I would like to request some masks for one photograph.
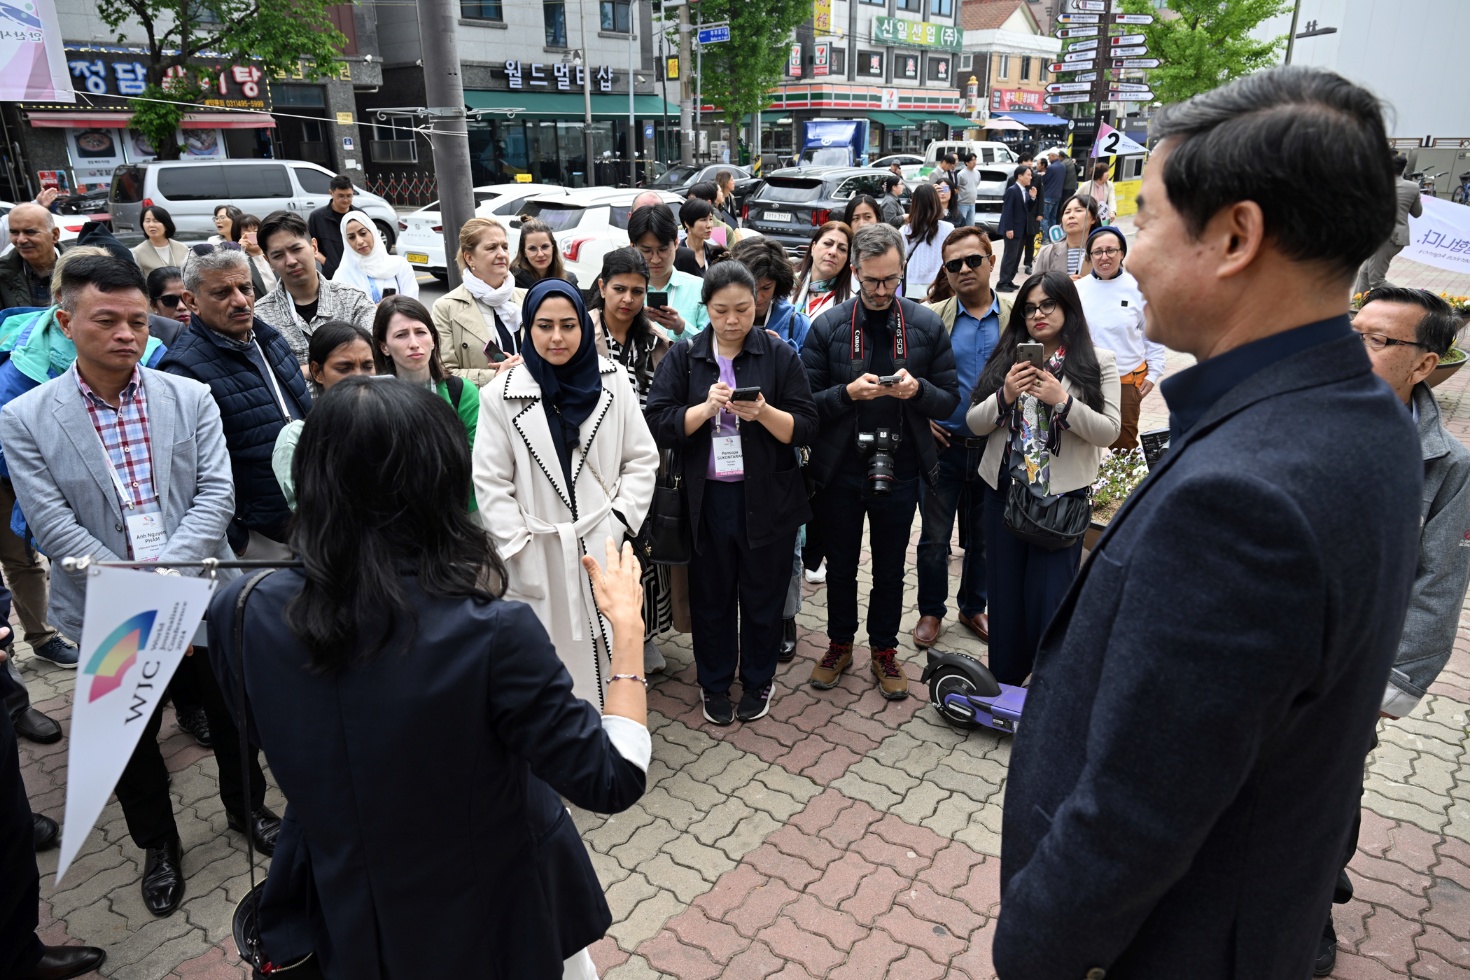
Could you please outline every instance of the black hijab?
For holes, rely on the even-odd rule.
[[[572,493],[572,450],[580,441],[580,427],[596,408],[602,391],[599,362],[589,315],[579,291],[566,280],[547,278],[539,281],[529,290],[523,302],[522,317],[527,339],[522,351],[524,365],[541,389],[543,406],[569,492]],[[532,336],[536,311],[545,300],[552,297],[564,297],[572,302],[580,325],[580,338],[577,349],[565,365],[554,366],[545,361],[536,350]]]

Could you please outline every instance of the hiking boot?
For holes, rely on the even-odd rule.
[[[873,650],[870,667],[877,680],[881,692],[884,698],[892,700],[902,699],[908,697],[908,680],[896,658],[896,651],[892,648]]]
[[[852,662],[852,643],[829,642],[829,649],[817,666],[813,668],[809,683],[814,687],[825,690],[836,686],[842,673]]]

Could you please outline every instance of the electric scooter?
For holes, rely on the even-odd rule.
[[[985,665],[968,655],[930,648],[921,681],[927,683],[931,701],[942,718],[953,727],[963,730],[972,730],[985,727],[1012,734],[1017,730],[1027,691],[1024,687],[999,684]]]

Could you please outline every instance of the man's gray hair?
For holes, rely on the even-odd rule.
[[[185,289],[192,293],[198,293],[202,284],[206,273],[221,270],[249,272],[248,261],[243,251],[236,249],[227,249],[216,247],[214,251],[202,255],[191,252],[184,265],[183,278]]]
[[[852,263],[856,267],[862,264],[863,260],[883,256],[891,250],[897,250],[902,258],[905,252],[903,237],[900,232],[889,224],[880,222],[863,226],[855,233],[851,243]]]

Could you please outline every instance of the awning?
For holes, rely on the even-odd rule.
[[[993,117],[985,124],[984,129],[992,131],[1029,131],[1028,127],[1021,123],[1011,119],[1000,117]]]
[[[937,114],[929,115],[909,110],[904,113],[917,125],[938,124],[948,129],[963,128],[971,128],[980,125],[977,121],[966,118],[948,114]]]
[[[33,127],[40,128],[97,128],[126,129],[130,124],[132,114],[127,112],[30,112],[26,114]],[[183,129],[244,129],[273,128],[276,123],[270,114],[258,112],[201,112],[185,114],[181,124]]]
[[[530,93],[511,91],[482,91],[465,91],[465,100],[468,108],[495,110],[507,113],[512,110],[519,116],[536,117],[550,117],[572,121],[583,119],[585,111],[584,96],[580,93]],[[625,119],[628,115],[628,99],[625,93],[621,95],[592,95],[590,99],[593,119]],[[634,116],[645,118],[667,114],[677,116],[680,110],[676,103],[667,103],[658,95],[634,95]]]
[[[996,114],[996,115],[1015,120],[1033,128],[1038,126],[1047,127],[1068,125],[1069,120],[1044,112],[1010,111]]]
[[[872,122],[881,124],[889,128],[897,129],[914,128],[917,124],[915,117],[910,114],[884,110],[876,110],[867,112],[867,118]]]

